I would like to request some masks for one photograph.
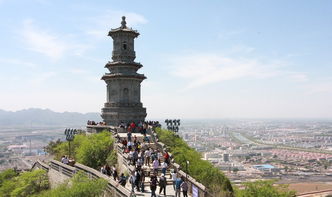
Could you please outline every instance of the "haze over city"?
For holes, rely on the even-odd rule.
[[[138,30],[142,35],[136,41],[135,48],[137,57],[135,61],[143,63],[143,68],[138,71],[149,78],[142,83],[142,101],[147,110],[148,118],[165,118],[169,117],[190,118],[321,118],[328,119],[332,118],[332,92],[331,37],[332,1],[223,1],[144,1],[98,1],[98,4],[90,1],[59,1],[37,0],[26,1],[10,0],[0,0],[0,24],[1,34],[0,63],[1,67],[0,78],[1,99],[0,109],[14,111],[32,107],[47,108],[59,112],[69,111],[76,112],[99,112],[105,100],[105,82],[99,79],[108,70],[103,67],[107,61],[111,61],[112,39],[107,36],[109,30],[120,25],[120,17],[126,15],[128,26]]]

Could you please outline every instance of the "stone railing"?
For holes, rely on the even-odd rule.
[[[88,125],[86,126],[87,130],[88,135],[89,134],[94,133],[98,133],[104,131],[102,130],[107,130],[114,133],[115,132],[117,132],[119,128],[117,127],[106,125]]]
[[[46,170],[44,171],[49,171],[49,169],[50,167],[46,164],[43,162],[39,160],[37,160],[33,165],[31,168],[32,169],[37,169],[35,168]]]
[[[51,160],[49,164],[50,168],[51,168],[56,171],[57,171],[69,177],[73,177],[76,172],[76,168],[75,168],[71,166],[67,165],[55,160]]]
[[[123,153],[123,148],[122,150],[121,145],[120,143],[116,143],[116,148],[118,156],[118,160],[121,159],[121,163],[129,170],[129,173],[135,171],[135,167],[133,165],[129,165],[128,155]]]
[[[48,167],[63,174],[69,177],[71,177],[75,174],[80,171],[86,173],[89,178],[94,179],[102,178],[108,181],[107,190],[109,194],[109,195],[106,196],[122,197],[126,197],[131,196],[131,192],[126,188],[122,186],[112,178],[109,177],[94,169],[84,165],[77,163],[73,166],[67,165],[55,160],[51,160]],[[35,162],[40,164],[35,165],[41,165],[45,167],[48,165],[43,165],[39,162]]]
[[[77,163],[76,162],[75,167],[78,171],[83,171],[87,174],[89,178],[97,179],[98,178],[102,178],[108,181],[107,191],[112,195],[109,196],[121,197],[126,196],[131,196],[131,192],[126,188],[120,185],[119,184],[119,183],[114,180],[106,175],[94,169],[84,165]]]

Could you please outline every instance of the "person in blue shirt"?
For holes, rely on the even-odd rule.
[[[179,177],[178,177],[175,182],[175,189],[176,187],[175,193],[175,197],[180,197],[181,193],[181,189],[182,179]]]

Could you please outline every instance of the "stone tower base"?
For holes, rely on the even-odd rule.
[[[128,106],[126,107],[122,106],[120,107],[106,107],[102,108],[102,112],[101,116],[108,126],[109,125],[118,126],[122,122],[126,124],[132,122],[139,123],[137,122],[144,121],[146,116],[147,116],[146,110],[147,109],[140,106]]]

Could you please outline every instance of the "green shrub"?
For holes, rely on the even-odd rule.
[[[5,180],[4,180],[0,188],[0,196],[7,197],[24,197],[33,195],[38,193],[49,188],[49,183],[46,171],[42,170],[35,170],[31,172],[24,172],[19,175],[15,176],[10,176],[12,177]],[[10,171],[8,171],[4,173],[8,173]],[[10,174],[13,175],[12,171]]]
[[[80,134],[76,135],[74,139],[71,143],[71,156],[78,162],[93,168],[97,169],[101,166],[107,164],[112,165],[116,164],[116,160],[117,156],[113,146],[115,141],[110,132],[105,131],[100,133],[90,135]],[[62,142],[54,146],[48,146],[53,148],[48,152],[52,152],[55,157],[55,159],[60,160],[63,155],[68,155],[69,145],[68,147],[68,142]]]

